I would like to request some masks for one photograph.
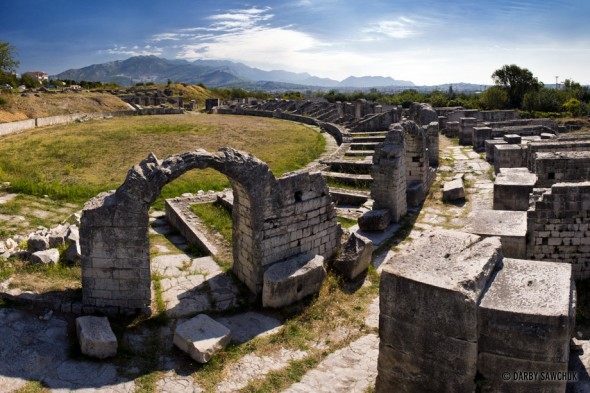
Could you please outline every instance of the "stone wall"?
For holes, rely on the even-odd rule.
[[[277,180],[266,164],[248,154],[229,148],[221,148],[217,154],[199,150],[172,156],[160,162],[153,154],[130,170],[124,183],[114,192],[100,194],[85,205],[81,219],[80,238],[82,257],[83,302],[85,307],[94,307],[105,312],[114,313],[140,309],[150,310],[150,272],[148,221],[148,212],[151,205],[157,198],[163,186],[191,169],[212,168],[226,175],[232,185],[234,204],[232,212],[233,228],[233,272],[255,294],[261,294],[264,273],[270,266],[287,258],[307,253],[322,255],[326,258],[332,257],[340,245],[341,228],[336,219],[336,214],[326,183],[320,173],[291,173]]]
[[[38,127],[48,126],[60,124],[65,124],[77,121],[83,121],[87,120],[121,116],[149,115],[172,114],[180,114],[184,112],[180,109],[170,108],[146,108],[138,110],[119,111],[109,112],[79,113],[77,114],[54,116],[0,124],[0,136]]]
[[[538,178],[537,187],[549,187],[556,183],[586,181],[590,181],[590,151],[567,151],[563,152],[542,152],[536,153],[535,168]]]
[[[389,211],[391,218],[394,222],[398,222],[407,212],[406,187],[406,169],[405,146],[404,131],[399,127],[394,127],[388,133],[385,140],[376,147],[373,157],[372,175],[373,181],[371,187],[371,197],[374,201],[373,210],[385,209]]]
[[[362,132],[381,131],[388,130],[389,126],[394,123],[398,122],[401,118],[399,111],[395,110],[391,110],[383,113],[377,113],[367,118],[362,119],[355,124],[350,131]]]
[[[549,140],[533,142],[527,144],[526,166],[532,171],[536,173],[536,161],[537,153],[546,152],[561,152],[584,151],[590,150],[590,140],[575,140],[571,141]]]
[[[553,185],[550,190],[542,194],[540,198],[528,212],[527,258],[537,260],[554,261],[571,263],[575,280],[590,278],[590,181],[580,183],[558,183]]]
[[[421,204],[427,194],[433,178],[429,165],[431,158],[429,154],[427,133],[430,129],[433,151],[438,151],[438,122],[431,123],[431,127],[420,127],[413,121],[405,121],[391,126],[385,140],[376,147],[373,157],[371,195],[374,201],[373,210],[385,209],[389,211],[392,221],[397,222],[407,211],[407,206],[417,206]]]

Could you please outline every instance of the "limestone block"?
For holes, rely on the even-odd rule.
[[[37,234],[33,234],[28,238],[27,243],[27,247],[29,252],[32,253],[39,251],[47,250],[49,247],[49,240],[47,236],[45,236]]]
[[[285,306],[293,303],[311,294],[318,292],[327,275],[323,265],[324,261],[323,257],[319,255],[307,254],[303,254],[275,264],[268,268],[264,274],[263,280],[262,301],[264,307],[271,307],[276,308]]]
[[[450,364],[444,364],[415,356],[395,350],[381,342],[379,346],[378,373],[376,381],[375,391],[379,393],[413,393],[436,392],[474,392],[474,378],[476,374],[475,364],[468,370],[460,369]]]
[[[392,260],[382,271],[380,286],[380,316],[379,320],[380,346],[376,391],[420,392],[427,386],[429,391],[470,392],[474,390],[474,379],[476,374],[478,329],[477,310],[479,301],[501,259],[501,246],[499,238],[494,237],[482,239],[477,236],[457,231],[437,230],[415,241],[408,254]]]
[[[104,359],[110,357],[115,356],[117,351],[117,340],[111,328],[107,317],[84,316],[76,318],[76,325],[77,335],[80,345],[82,353],[88,356]]]
[[[538,179],[536,174],[529,172],[527,168],[502,168],[495,179],[494,186],[494,195],[493,204],[494,210],[508,210],[527,211],[529,207],[529,196]]]
[[[444,183],[443,190],[443,201],[448,202],[452,201],[456,201],[465,199],[465,193],[464,184],[462,178],[457,178],[450,181]]]
[[[498,392],[507,393],[528,393],[532,392],[549,393],[562,393],[566,391],[568,363],[541,362],[519,359],[481,352],[478,358],[478,371],[485,379],[482,384],[481,392],[486,393]],[[523,375],[525,371],[527,375]]]
[[[574,324],[575,308],[573,296],[572,269],[570,264],[504,258],[502,269],[497,272],[494,280],[482,300],[479,311],[480,329],[479,347],[481,352],[534,361],[555,362],[567,362],[569,358],[569,343]]]
[[[522,142],[522,138],[520,135],[516,134],[505,134],[503,138],[505,142],[506,142],[509,144],[519,144]]]
[[[464,340],[476,341],[478,337],[477,330],[477,304],[496,266],[501,259],[501,245],[499,237],[491,237],[478,241],[480,237],[456,231],[445,231],[439,230],[416,241],[415,252],[392,260],[383,270],[380,283],[380,302],[381,314],[410,323],[421,329],[434,329],[437,334]]]
[[[231,333],[229,329],[223,325],[204,314],[201,314],[177,326],[175,330],[173,341],[177,347],[188,354],[195,360],[200,363],[207,363],[213,354],[228,345],[231,339]]]
[[[502,253],[504,257],[515,258],[524,258],[526,254],[527,212],[523,211],[497,210],[478,210],[473,213],[464,229],[467,232],[479,235],[490,236],[500,236],[502,245]]]
[[[55,264],[59,261],[60,255],[58,249],[53,248],[48,250],[33,252],[35,253],[31,254],[30,261],[33,264],[43,263],[44,264]]]
[[[63,255],[63,260],[70,263],[76,263],[80,262],[81,258],[81,251],[79,241],[73,241],[64,252]]]
[[[424,189],[424,184],[420,181],[415,181],[408,184],[406,191],[407,205],[410,207],[417,207],[421,205],[425,198]]]
[[[391,222],[391,216],[388,210],[384,209],[379,209],[377,210],[372,210],[365,213],[358,219],[358,224],[360,229],[364,231],[383,231],[388,227]]]
[[[61,224],[56,227],[51,229],[48,238],[50,247],[59,247],[65,245],[65,241],[68,233],[68,226]]]
[[[372,241],[365,237],[355,232],[353,232],[343,245],[339,256],[334,262],[334,268],[342,274],[346,278],[350,280],[354,279],[367,269],[372,259],[373,245]]]

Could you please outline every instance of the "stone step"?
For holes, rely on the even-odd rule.
[[[348,205],[349,206],[360,206],[364,204],[370,197],[370,191],[354,190],[349,190],[337,188],[330,188],[329,191],[333,201],[338,206]]]
[[[371,174],[372,162],[371,160],[354,160],[340,159],[338,160],[332,160],[322,161],[322,164],[328,165],[331,172],[341,172],[353,174]]]
[[[388,133],[388,131],[354,131],[356,132],[352,132],[349,134],[353,137],[376,136],[380,136],[385,137]]]
[[[366,174],[351,174],[336,172],[322,171],[322,175],[328,179],[331,179],[341,184],[346,185],[358,187],[369,187],[373,180],[371,176]]]
[[[345,152],[345,156],[352,157],[362,157],[360,156],[367,157],[372,156],[374,153],[374,151],[372,150],[349,150]]]
[[[380,143],[384,141],[385,140],[385,136],[357,136],[353,135],[352,140],[353,138],[353,143],[366,143],[375,142]]]
[[[379,143],[380,142],[365,142],[361,143],[351,143],[350,145],[350,149],[353,150],[374,150]]]

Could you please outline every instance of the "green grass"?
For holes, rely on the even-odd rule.
[[[337,219],[337,221],[341,224],[342,228],[349,228],[357,224],[357,220],[355,220],[343,217],[338,216]]]
[[[210,230],[220,233],[227,242],[231,245],[232,243],[232,217],[231,212],[227,210],[224,206],[218,203],[204,203],[202,204],[194,204],[190,207],[192,212],[199,217]]]
[[[324,356],[346,345],[368,331],[373,332],[364,325],[365,309],[378,294],[379,277],[374,268],[370,267],[366,277],[372,284],[351,291],[340,277],[330,272],[318,294],[307,298],[296,304],[279,310],[286,322],[278,333],[268,337],[259,337],[240,345],[232,345],[217,353],[210,362],[192,374],[196,382],[207,392],[215,392],[217,384],[225,378],[224,370],[247,354],[255,354],[261,356],[278,351],[281,348],[307,351],[307,357],[293,362],[284,369],[271,372],[261,380],[252,382],[241,391],[248,392],[265,392],[278,391],[300,380],[304,373],[315,366]],[[330,341],[329,335],[340,329],[345,329],[351,333],[339,340]],[[325,340],[326,347],[321,350],[314,348],[320,340]]]
[[[211,152],[226,146],[249,152],[267,163],[276,176],[301,168],[321,154],[325,147],[325,140],[320,134],[303,125],[274,119],[234,116],[208,115],[168,115],[110,119],[42,128],[0,137],[0,181],[11,181],[10,191],[38,196],[47,195],[53,198],[76,202],[82,202],[102,191],[116,188],[123,182],[129,169],[142,160],[151,152],[161,159],[173,154],[201,148]],[[182,193],[208,189],[219,190],[229,187],[229,181],[225,176],[212,170],[190,171],[162,189],[163,197],[177,196]]]

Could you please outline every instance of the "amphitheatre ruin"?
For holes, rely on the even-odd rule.
[[[40,381],[52,391],[132,392],[152,376],[156,392],[190,392],[274,391],[273,381],[299,371],[296,381],[280,382],[280,392],[579,392],[590,390],[589,329],[576,325],[577,284],[590,276],[590,133],[569,131],[551,119],[521,119],[516,110],[483,111],[460,108],[436,108],[417,102],[405,108],[364,101],[330,103],[325,100],[241,100],[226,102],[208,100],[207,111],[218,115],[260,117],[307,124],[327,141],[323,155],[303,168],[276,176],[265,162],[246,151],[235,149],[230,141],[216,152],[192,146],[164,158],[151,154],[131,168],[116,190],[102,192],[86,202],[80,213],[61,223],[0,242],[1,258],[25,257],[43,264],[69,259],[81,264],[81,289],[78,294],[66,289],[37,294],[11,285],[11,277],[0,283],[0,330],[7,342],[0,347],[0,391],[15,391],[30,381]],[[227,177],[232,188],[221,191],[200,190],[166,199],[163,211],[152,208],[165,186],[188,172],[211,169]],[[231,213],[231,245],[202,223],[190,206],[216,203]],[[158,105],[160,96],[127,97],[134,106]],[[36,120],[22,129],[78,120],[76,116],[51,120]],[[171,243],[153,252],[155,236],[167,236]],[[149,353],[153,361],[137,366],[133,354]],[[0,125],[0,136],[21,131],[18,125]],[[220,266],[220,259],[231,258],[231,266]],[[321,303],[337,292],[340,297]],[[325,324],[317,332],[315,320]],[[340,301],[345,307],[329,309]]]

